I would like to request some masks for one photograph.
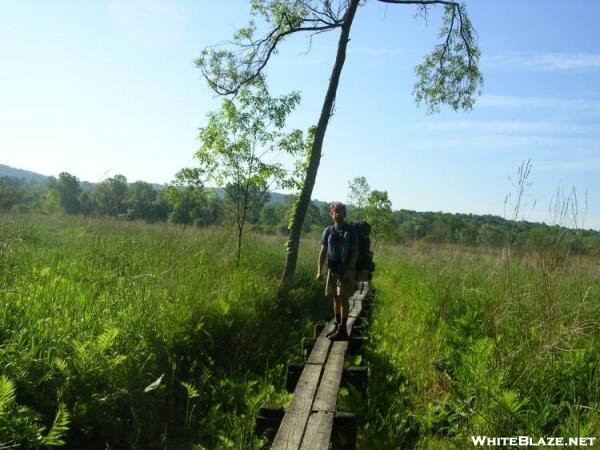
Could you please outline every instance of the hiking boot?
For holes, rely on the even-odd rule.
[[[349,337],[347,333],[346,327],[340,324],[337,328],[336,332],[329,337],[330,340],[335,341],[343,341],[348,340]]]
[[[339,330],[340,326],[339,324],[334,324],[334,328],[332,330],[327,333],[326,333],[325,337],[330,338],[334,335],[338,333],[338,328]]]

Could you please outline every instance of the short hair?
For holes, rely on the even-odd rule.
[[[340,209],[344,216],[344,218],[347,214],[346,206],[343,203],[339,202],[334,202],[330,204],[330,212],[332,212],[335,210]]]

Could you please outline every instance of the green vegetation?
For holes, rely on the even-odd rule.
[[[322,148],[329,121],[334,112],[335,99],[346,57],[352,26],[359,8],[367,4],[358,0],[349,0],[333,6],[331,0],[255,0],[250,3],[250,19],[246,26],[235,31],[231,40],[204,49],[196,62],[210,88],[219,95],[229,96],[238,94],[242,88],[263,79],[265,70],[272,56],[276,54],[284,41],[294,35],[309,37],[311,47],[313,35],[339,30],[339,38],[331,72],[319,115],[307,138],[307,152],[297,200],[291,214],[285,264],[278,292],[278,298],[285,303],[293,283],[299,251],[299,244],[310,203],[322,154]],[[478,47],[477,36],[468,17],[465,5],[458,2],[443,2],[444,14],[439,34],[440,42],[416,68],[417,81],[414,86],[413,93],[418,104],[425,103],[431,113],[438,111],[441,105],[447,105],[454,109],[470,110],[481,91],[483,79],[479,69],[480,51]],[[408,2],[417,6],[417,12],[427,19],[428,7],[438,2]],[[407,6],[408,3],[401,0],[383,0],[383,2]]]
[[[258,220],[258,213],[268,198],[268,188],[272,185],[279,187],[291,187],[295,184],[282,164],[276,161],[284,151],[289,155],[301,154],[304,147],[303,134],[299,129],[289,133],[283,132],[287,117],[299,103],[300,97],[298,92],[276,98],[270,95],[264,83],[255,82],[253,89],[246,85],[234,99],[224,99],[220,111],[208,114],[208,123],[200,132],[199,138],[202,144],[195,156],[200,165],[196,170],[203,173],[206,179],[225,186],[225,199],[237,229],[237,247],[236,266],[240,260],[244,228],[254,210],[254,220]]]
[[[170,226],[62,216],[1,215],[0,226],[0,446],[20,445],[27,449],[65,443],[68,448],[257,448],[262,443],[253,436],[254,414],[262,402],[286,402],[287,394],[282,392],[284,365],[300,351],[299,342],[317,318],[325,317],[328,305],[319,299],[322,288],[313,281],[315,245],[307,247],[299,269],[303,287],[293,291],[294,311],[281,311],[276,307],[275,290],[281,266],[282,239],[258,236],[248,242],[248,254],[234,270],[235,242],[221,229],[183,229]]]
[[[92,217],[111,216],[126,220],[143,220],[150,223],[163,221],[199,227],[236,223],[238,193],[237,185],[231,184],[227,190],[215,190],[204,188],[197,169],[183,169],[172,183],[161,189],[141,181],[127,183],[125,177],[117,175],[91,187],[81,182],[81,190],[72,180],[77,178],[62,172],[58,180],[51,177],[44,183],[33,184],[22,178],[0,177],[0,211],[25,212],[40,212],[46,214],[63,214],[77,204],[68,188],[79,193],[80,214]],[[401,209],[393,211],[386,191],[371,191],[365,178],[361,177],[349,183],[349,197],[355,206],[349,205],[349,219],[369,220],[373,225],[373,238],[377,241],[408,244],[418,242],[460,244],[471,247],[478,246],[501,248],[510,238],[513,248],[523,251],[537,251],[559,246],[573,254],[600,255],[600,235],[598,231],[582,229],[581,223],[565,217],[562,211],[555,212],[554,222],[569,223],[574,229],[519,220],[507,220],[498,216],[433,212],[419,212]],[[250,207],[244,220],[254,232],[287,235],[291,216],[296,204],[297,197],[272,194],[278,201],[265,202],[270,194],[258,195],[261,191],[253,188],[249,192]],[[327,202],[310,201],[302,233],[318,234],[330,221]],[[562,201],[569,206],[563,210],[568,211],[577,206],[572,195]]]
[[[366,422],[362,432],[362,448],[467,448],[472,446],[470,435],[505,436],[597,436],[600,431],[600,288],[598,259],[570,255],[557,249],[516,256],[505,250],[472,249],[456,246],[423,244],[409,247],[378,248],[377,298],[366,357],[371,371],[368,402],[355,401],[353,408],[361,411]]]
[[[299,338],[310,333],[313,322],[329,317],[329,306],[313,278],[317,240],[306,241],[299,262],[300,287],[292,291],[291,311],[277,307],[276,294],[284,237],[254,235],[239,266],[235,269],[236,243],[226,229],[181,227],[69,216],[3,215],[0,222],[0,444],[30,448],[63,445],[67,448],[261,448],[266,442],[252,435],[256,410],[264,402],[286,403],[290,396],[282,390],[285,363],[300,356]],[[593,258],[571,254],[562,246],[532,252],[417,242],[409,246],[375,245],[378,268],[374,277],[379,291],[363,361],[371,368],[367,400],[351,390],[341,401],[362,417],[361,448],[465,448],[471,435],[594,436],[600,431],[600,305],[599,263]]]

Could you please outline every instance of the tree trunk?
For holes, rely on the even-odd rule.
[[[332,113],[337,90],[342,69],[345,61],[347,44],[349,40],[349,33],[360,0],[350,0],[347,12],[342,27],[335,61],[318,123],[316,128],[305,178],[293,215],[291,227],[286,249],[286,257],[284,270],[278,291],[278,296],[280,303],[285,303],[288,298],[288,294],[293,282],[296,266],[303,222],[310,202],[322,153],[322,146],[327,126]]]
[[[243,227],[238,227],[238,237],[237,244],[236,263],[236,268],[239,267],[240,260],[241,256],[242,236],[243,231]]]
[[[245,223],[249,200],[249,182],[248,179],[245,186],[242,208],[241,214],[240,212],[240,204],[238,200],[237,205],[237,214],[238,236],[237,250],[236,261],[236,268],[239,267],[241,256],[241,251],[243,235],[243,230]]]

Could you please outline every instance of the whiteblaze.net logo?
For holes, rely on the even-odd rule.
[[[517,446],[530,447],[541,446],[551,447],[555,446],[560,447],[568,446],[593,447],[596,441],[596,437],[578,437],[574,438],[554,437],[547,437],[535,438],[528,436],[498,437],[478,436],[470,436],[474,446],[491,446],[495,447],[510,446]]]

